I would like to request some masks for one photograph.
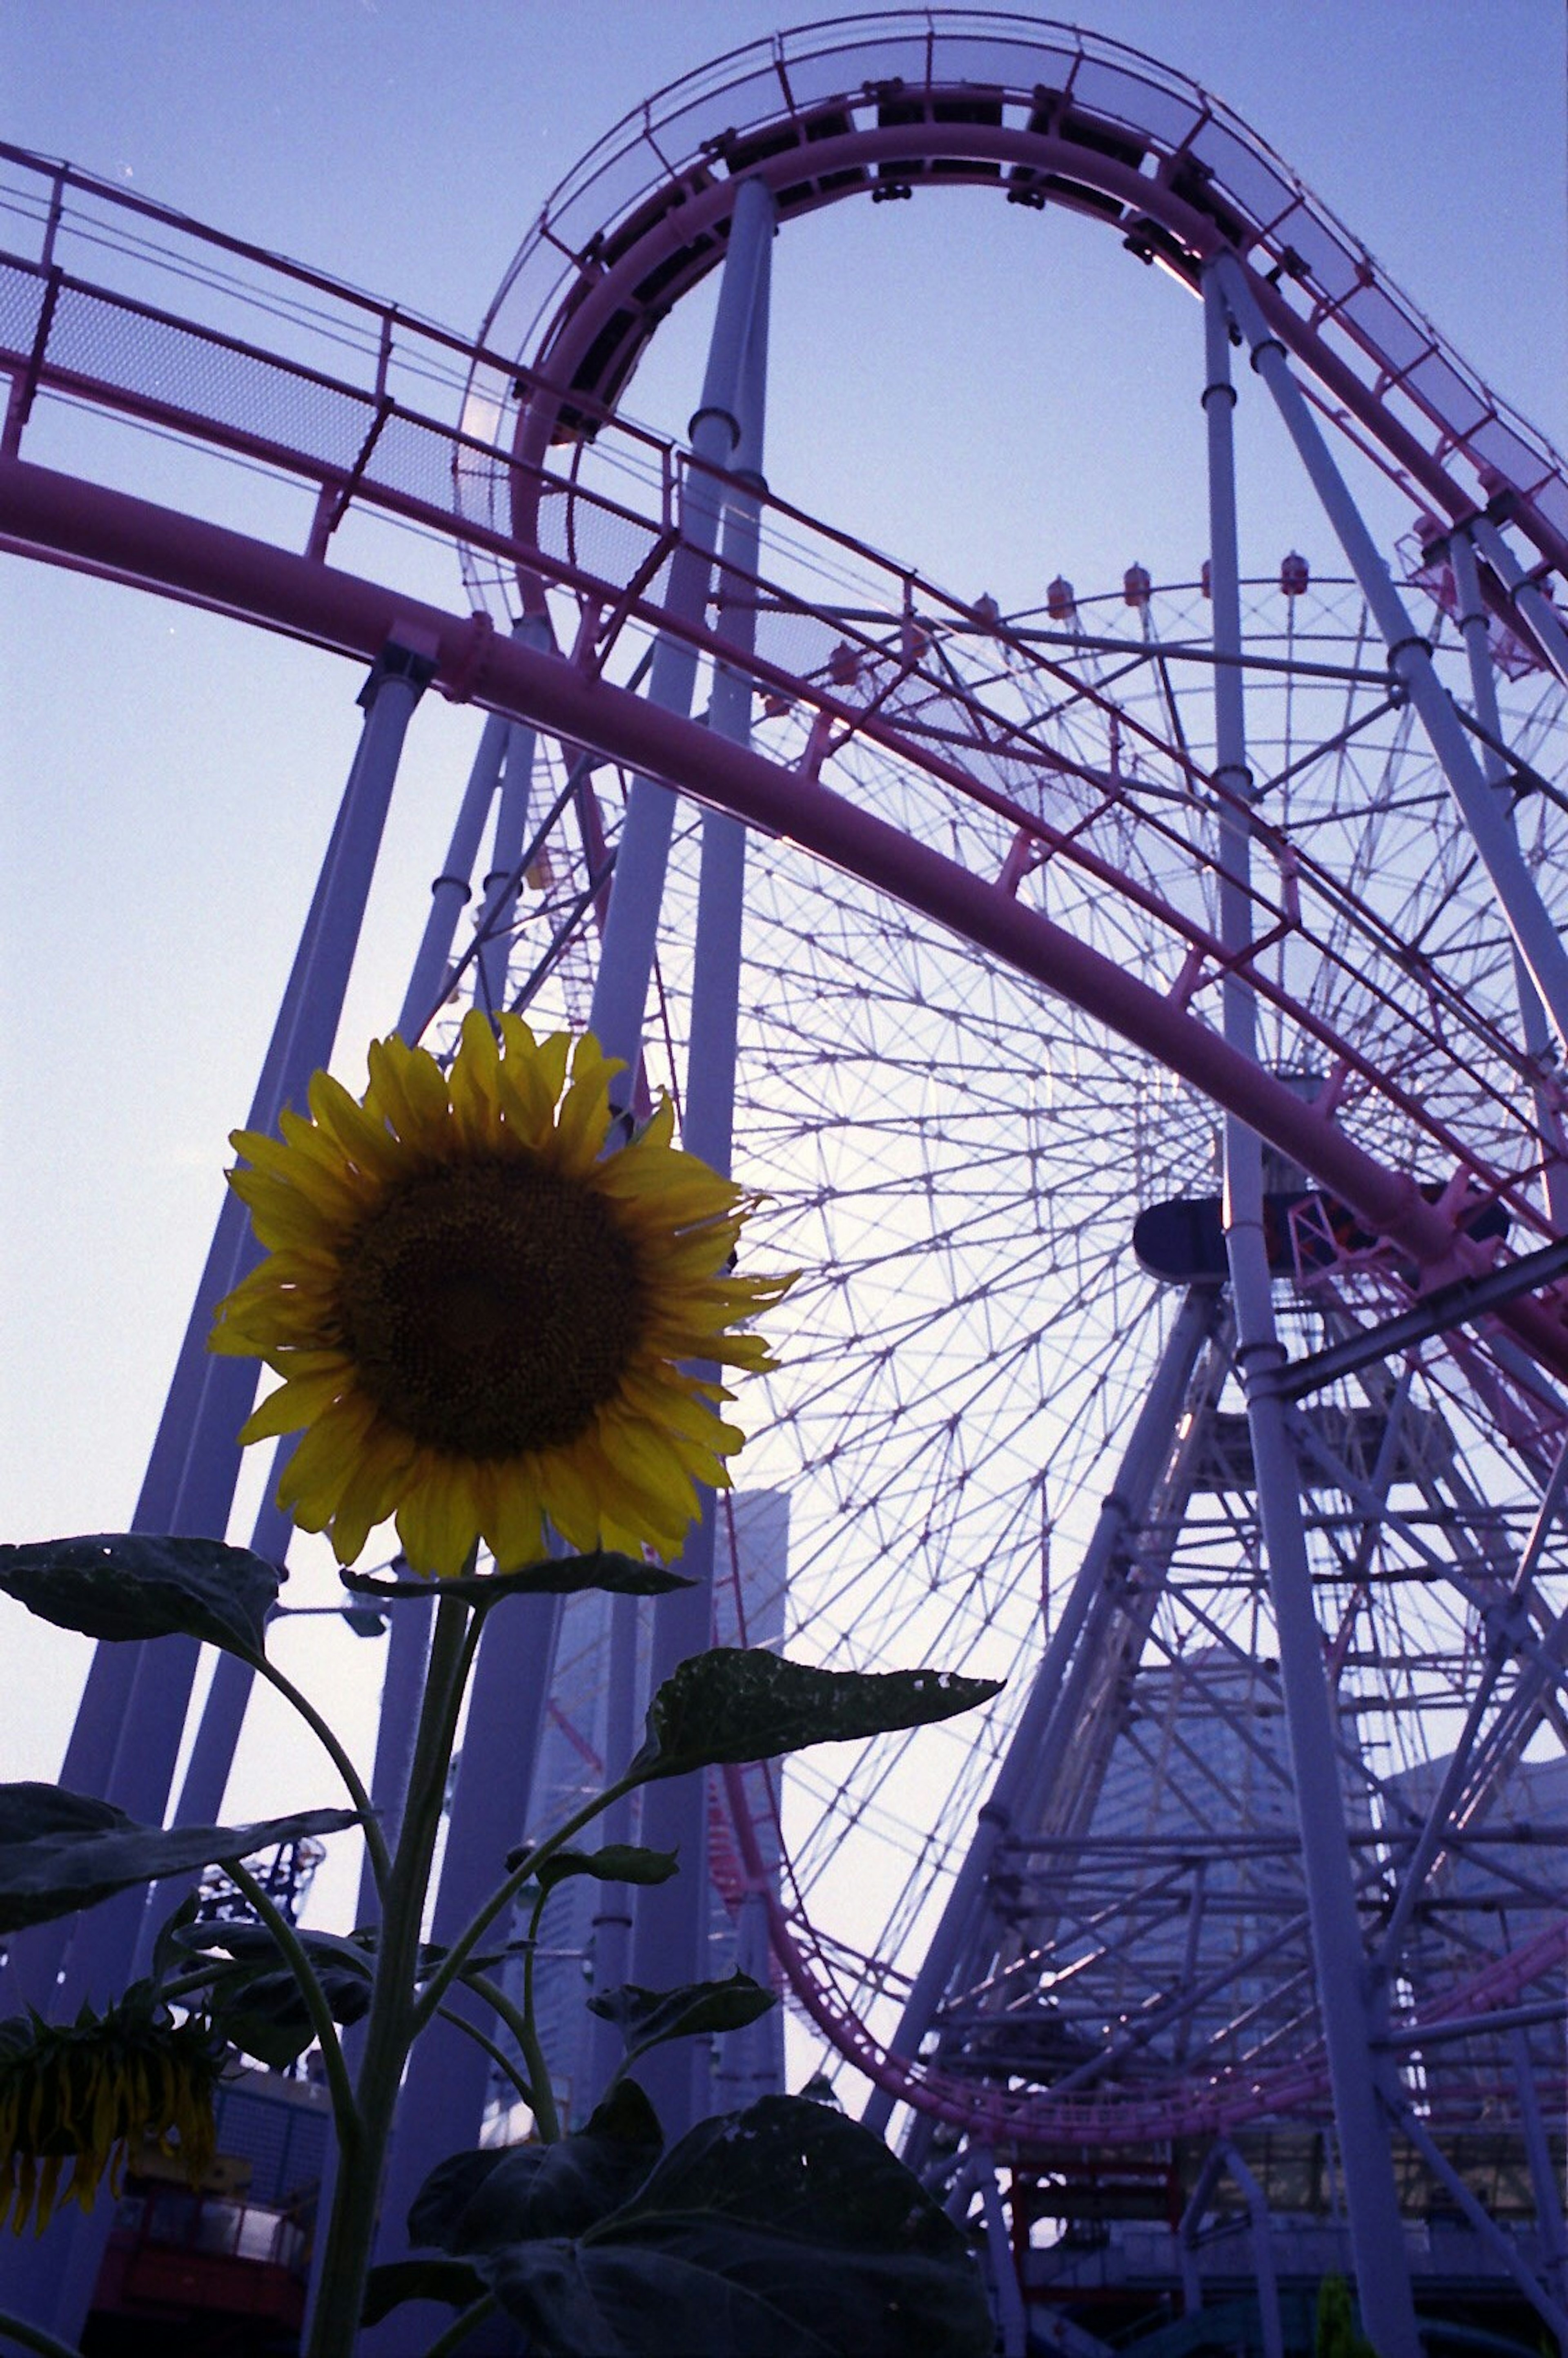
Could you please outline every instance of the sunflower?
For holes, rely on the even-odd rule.
[[[395,1035],[372,1045],[362,1100],[320,1072],[308,1086],[309,1119],[285,1111],[281,1137],[234,1132],[245,1166],[230,1174],[267,1257],[219,1306],[211,1349],[261,1357],[285,1379],[242,1428],[243,1442],[300,1432],[278,1498],[303,1529],[329,1531],[340,1563],[354,1562],[373,1528],[394,1514],[403,1552],[418,1572],[456,1574],[481,1538],[504,1569],[539,1556],[546,1520],[571,1545],[677,1552],[697,1507],[696,1484],[728,1487],[724,1462],[744,1437],[716,1412],[728,1392],[682,1362],[757,1370],[773,1365],[761,1338],[736,1326],[778,1297],[789,1282],[731,1274],[739,1229],[755,1201],[673,1143],[669,1101],[626,1143],[606,1153],[614,1064],[590,1037],[537,1039],[519,1018],[470,1012],[449,1070]]]
[[[41,2234],[61,2198],[90,2211],[106,2173],[117,2194],[130,2142],[150,2140],[168,2158],[178,2156],[192,2186],[198,2184],[212,2158],[215,2139],[213,2097],[225,2052],[206,2027],[192,2019],[176,2024],[143,1983],[100,2016],[85,2006],[70,2026],[52,2027],[36,2014],[0,2023],[0,2223],[9,2212],[14,2232],[20,2235],[30,2213]],[[62,2193],[60,2181],[69,2165],[71,2173]]]

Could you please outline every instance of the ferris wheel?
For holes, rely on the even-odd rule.
[[[888,2046],[1022,1705],[1145,1403],[1185,1318],[1184,1449],[1135,1517],[1135,1545],[1162,1564],[1153,1592],[1103,1648],[1074,1736],[1106,1755],[1053,1798],[1004,1869],[1015,1958],[974,2010],[1020,2046],[1030,2022],[1001,1993],[1059,1974],[1075,1987],[1071,2019],[1129,2022],[1164,1990],[1181,2039],[1136,2043],[1131,2076],[1099,2071],[1094,2108],[1021,2096],[1009,2129],[1045,2147],[1250,2110],[1255,2095],[1212,2093],[1285,2035],[1243,1972],[1250,2029],[1228,2024],[1211,1934],[1194,1934],[1210,1989],[1196,2047],[1169,1953],[1086,1943],[1077,1909],[1046,1935],[1030,1891],[1087,1877],[1106,1850],[1104,1789],[1136,1780],[1148,1839],[1181,1851],[1189,1878],[1264,1825],[1276,1843],[1290,1781],[1237,1363],[1217,1283],[1219,1138],[1213,1109],[1156,1065],[867,889],[764,846],[753,853],[741,1026],[738,1163],[768,1194],[752,1251],[799,1269],[785,1367],[754,1393],[745,1483],[788,1493],[789,1561],[777,1595],[732,1563],[738,1603],[812,1659],[860,1669],[916,1657],[982,1664],[1010,1687],[982,1742],[957,1729],[883,1739],[853,1762],[795,1761],[754,1806],[784,1860],[780,1889],[795,1998],[844,2063]],[[1446,1126],[1504,1163],[1522,1141],[1505,1103],[1513,966],[1441,777],[1370,646],[1365,606],[1353,582],[1317,580],[1292,552],[1278,578],[1245,585],[1254,747],[1304,857],[1331,886],[1302,1021],[1279,1015],[1273,1063],[1303,1087],[1320,1086],[1337,1038],[1390,1082],[1362,1090],[1363,1135],[1437,1182]],[[1552,1407],[1522,1376],[1427,1338],[1397,1378],[1338,1375],[1308,1429],[1345,1464],[1308,1472],[1319,1590],[1336,1617],[1338,1702],[1372,1846],[1464,1718],[1487,1588],[1538,1510]],[[1018,648],[1047,633],[1054,676],[1005,685],[1053,720],[1063,754],[1160,817],[1163,875],[1129,816],[1123,871],[1168,892],[1178,858],[1169,814],[1193,828],[1191,891],[1201,892],[1201,817],[1181,782],[1214,766],[1203,587],[1132,581],[1072,605],[1080,654],[1047,611],[1007,622]],[[1368,1238],[1329,1256],[1324,1198],[1276,1155],[1277,1283],[1294,1355],[1310,1356],[1410,1294],[1409,1273]],[[579,902],[583,856],[565,828],[514,925],[513,957],[535,1010],[570,1011],[571,936],[543,959],[531,945]],[[697,828],[676,836],[650,1076],[678,1092],[687,1032]],[[914,2106],[951,2121],[985,2114],[998,2085],[965,2038],[899,2082]],[[1509,743],[1530,768],[1551,762],[1563,720],[1561,686],[1533,659],[1507,687]],[[1186,1271],[1159,1265],[1160,1209],[1209,1206],[1210,1239]],[[594,1651],[564,1663],[558,1704],[587,1725],[601,1669]],[[997,691],[996,648],[966,634],[945,655],[978,695]],[[1532,862],[1552,859],[1563,815],[1542,773],[1525,836]],[[1238,1960],[1281,1897],[1215,1911]],[[1440,579],[1411,554],[1438,646],[1456,652]],[[1135,908],[1109,912],[1119,955],[1145,957]],[[1166,1927],[1194,1920],[1193,1892],[1165,1874]],[[1204,1747],[1237,1750],[1256,1774],[1227,1786]],[[1457,1556],[1483,1570],[1446,1593],[1436,1567]],[[1413,996],[1379,980],[1431,958]],[[899,781],[869,766],[864,787],[896,803]],[[1313,2045],[1298,1989],[1288,2047]],[[1379,1469],[1395,1385],[1401,1427]],[[1369,1912],[1387,1898],[1380,1868],[1365,1884]],[[1121,1904],[1138,1915],[1146,1861]]]
[[[1563,1491],[1568,1474],[1561,1062],[1568,966],[1549,903],[1563,867],[1564,639],[1546,576],[1568,558],[1563,462],[1476,378],[1273,154],[1197,86],[1115,44],[1024,17],[925,11],[781,35],[688,78],[620,125],[552,198],[472,346],[338,291],[337,341],[366,360],[362,384],[130,303],[146,330],[134,368],[49,353],[77,290],[51,281],[18,341],[18,438],[35,399],[95,400],[271,466],[314,490],[302,552],[16,471],[5,488],[12,538],[381,662],[390,741],[356,771],[361,795],[430,680],[492,712],[405,1012],[439,1044],[452,996],[600,1029],[646,1093],[669,1088],[698,1152],[717,1137],[766,1198],[747,1250],[802,1272],[780,1326],[783,1368],[752,1392],[744,1483],[788,1513],[712,1519],[717,1626],[834,1667],[940,1662],[1008,1681],[988,1716],[742,1773],[677,1804],[727,1913],[757,1919],[814,2061],[962,2202],[1011,2167],[1014,2241],[1071,2193],[1162,2172],[1197,2231],[1225,2169],[1270,2213],[1314,2208],[1333,2132],[1368,2324],[1390,2353],[1415,2350],[1402,2222],[1434,2188],[1518,2261],[1476,2186],[1531,2185],[1545,2253],[1524,2294],[1563,2331],[1546,2119],[1563,2069]],[[1209,477],[1195,492],[1191,579],[1049,584],[1027,613],[955,595],[765,492],[767,258],[775,228],[850,197],[888,202],[957,183],[1091,218],[1200,297]],[[1325,508],[1324,546],[1242,578],[1227,427],[1242,347]],[[608,1624],[565,1615],[538,1704],[588,1766],[612,1756],[675,1622],[626,1642],[613,1723]],[[715,269],[722,288],[689,451],[615,412],[667,310]],[[333,535],[365,516],[450,538],[475,611],[459,617],[330,565]],[[1379,558],[1349,485],[1358,469],[1400,507],[1404,538]],[[742,946],[714,965],[710,855]],[[509,1739],[477,1710],[466,1749],[482,1767]],[[454,949],[455,903],[480,873],[477,929]]]

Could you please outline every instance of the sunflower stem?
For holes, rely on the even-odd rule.
[[[168,2006],[183,2005],[186,1999],[210,1988],[216,1974],[222,1968],[211,1962],[200,1967],[194,1967],[178,1976],[159,1983],[157,1994],[161,2002]]]
[[[348,1752],[330,1725],[301,1691],[263,1653],[254,1658],[255,1669],[289,1703],[315,1734],[337,1768],[362,1823],[376,1889],[384,1903],[391,1866],[391,1855],[371,1797]]]
[[[388,1876],[356,2092],[356,2137],[341,2154],[319,2277],[320,2288],[303,2358],[345,2358],[356,2346],[392,2123],[410,2045],[432,2008],[416,2007],[415,1992],[424,1910],[468,1667],[472,1659],[470,1606],[460,1596],[444,1595],[438,1606],[400,1834]]]
[[[497,2069],[511,2083],[524,2103],[533,2109],[535,2099],[532,2087],[523,2077],[500,2043],[492,2038],[469,2018],[442,2005],[437,2010],[438,2017],[467,2036],[484,2050]],[[492,2003],[486,1988],[474,1984],[477,1993]]]
[[[495,1598],[482,1595],[467,1601],[470,1617],[465,1633],[457,1672],[456,1691],[460,1699],[466,1691],[491,1607]],[[470,1551],[465,1568],[465,1576],[472,1577],[477,1561],[478,1546],[477,1541]]]
[[[578,1832],[622,1797],[646,1781],[646,1772],[625,1774],[583,1806],[524,1858],[473,1918],[425,1985],[415,2011],[415,2030],[422,2028],[454,1980],[466,1974],[468,1959],[495,1918],[507,1907],[542,1863],[569,1844]]]
[[[341,2146],[348,2147],[357,2130],[360,2118],[330,2006],[307,1952],[295,1929],[257,1880],[238,1861],[227,1865],[225,1872],[269,1931],[299,1988],[319,2043],[333,2108],[335,2129]]]
[[[562,2132],[546,2064],[537,2034],[535,2003],[535,1973],[538,1930],[549,1892],[543,1887],[533,1909],[524,1956],[524,2002],[521,2024],[521,2042],[525,2063],[535,2086],[535,2123],[543,2143],[559,2142]]]
[[[524,2017],[501,1985],[481,1972],[468,1972],[461,1976],[463,1984],[484,2002],[513,2034],[521,2048],[525,2046],[524,2035]],[[508,2074],[523,2092],[525,2101],[533,2107],[535,2101],[532,2089],[524,2087],[518,2073],[510,2068]],[[438,2008],[444,2017],[447,2013],[447,2008]]]

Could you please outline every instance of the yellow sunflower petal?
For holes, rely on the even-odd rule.
[[[664,1280],[676,1286],[731,1283],[723,1274],[735,1240],[728,1222],[705,1222],[670,1236],[654,1245],[646,1258]]]
[[[661,1540],[682,1532],[697,1512],[696,1487],[678,1452],[659,1443],[631,1420],[622,1420],[596,1436],[597,1451],[605,1467],[604,1498],[608,1500],[617,1498],[658,1520],[654,1528]]]
[[[661,1382],[630,1374],[622,1379],[618,1412],[631,1412],[647,1424],[694,1441],[716,1455],[736,1453],[743,1444],[744,1436],[738,1428],[722,1422],[710,1409],[671,1379]]]
[[[463,1019],[460,1048],[448,1074],[454,1123],[462,1146],[474,1153],[492,1151],[500,1141],[501,1100],[499,1091],[500,1049],[488,1017],[475,1009]]]
[[[325,1216],[319,1206],[299,1189],[281,1184],[270,1174],[252,1168],[243,1168],[228,1174],[232,1189],[247,1205],[256,1238],[270,1249],[319,1246],[330,1239],[340,1223]]]
[[[208,1347],[215,1351],[271,1357],[277,1349],[330,1347],[337,1328],[334,1298],[296,1287],[275,1287],[258,1283],[248,1291],[240,1288],[215,1311],[216,1326]]]
[[[621,1523],[607,1516],[601,1521],[599,1543],[606,1549],[636,1556],[649,1535],[634,1521]],[[667,1557],[674,1557],[678,1552],[682,1540],[677,1538],[658,1550]]]
[[[368,1111],[330,1073],[319,1072],[310,1080],[308,1096],[311,1114],[319,1128],[328,1132],[361,1168],[386,1181],[398,1176],[403,1160],[400,1144],[383,1121]]]
[[[460,1574],[481,1528],[473,1466],[428,1452],[421,1465],[419,1484],[400,1503],[395,1518],[398,1535],[409,1563],[417,1571],[442,1578]]]
[[[547,1147],[553,1136],[557,1104],[565,1083],[570,1044],[568,1035],[557,1033],[537,1044],[519,1017],[502,1017],[503,1059],[500,1076],[501,1099],[509,1127],[519,1141],[538,1152]]]
[[[366,1451],[357,1458],[344,1479],[330,1525],[332,1545],[340,1564],[351,1564],[362,1552],[372,1530],[393,1513],[406,1487],[408,1473],[407,1462],[384,1447]]]
[[[300,1430],[319,1418],[353,1384],[352,1365],[341,1355],[309,1355],[312,1360],[325,1358],[326,1364],[305,1368],[291,1359],[287,1379],[280,1389],[260,1403],[239,1433],[243,1444]]]
[[[234,1288],[228,1300],[260,1293],[311,1287],[336,1290],[341,1275],[341,1249],[322,1242],[276,1249]]]
[[[598,1164],[594,1181],[600,1192],[623,1205],[630,1226],[658,1236],[731,1214],[738,1193],[693,1159],[675,1150],[656,1153],[647,1148],[646,1139],[632,1142]]]
[[[377,1423],[373,1405],[358,1392],[334,1400],[303,1433],[280,1477],[278,1500],[301,1515],[306,1507],[319,1518],[307,1528],[322,1529],[330,1519],[343,1486]],[[393,1446],[384,1427],[378,1438],[381,1447]],[[404,1437],[404,1455],[411,1457],[414,1446]]]
[[[649,1159],[661,1159],[672,1152],[676,1116],[674,1102],[668,1092],[665,1090],[651,1113],[629,1141],[627,1151],[644,1148]],[[708,1170],[708,1176],[714,1179],[717,1175]],[[719,1180],[720,1185],[729,1184]]]
[[[557,1450],[533,1460],[545,1513],[557,1531],[573,1548],[587,1552],[599,1543],[601,1530],[600,1488],[580,1461],[579,1450]]]
[[[371,1044],[368,1060],[370,1083],[365,1100],[367,1109],[384,1119],[406,1148],[436,1154],[449,1143],[451,1130],[450,1100],[446,1078],[434,1057],[422,1048],[408,1048],[396,1034]]]
[[[590,1170],[602,1147],[610,1118],[610,1081],[622,1068],[620,1060],[606,1059],[591,1035],[585,1035],[578,1042],[572,1060],[570,1085],[561,1101],[557,1124],[554,1159],[560,1168],[576,1173]]]
[[[483,1469],[481,1534],[492,1552],[499,1570],[512,1570],[538,1559],[544,1552],[544,1505],[529,1460],[495,1462]]]
[[[338,1141],[308,1117],[286,1107],[279,1115],[280,1141],[268,1141],[276,1154],[280,1144],[289,1157],[309,1166],[311,1173],[337,1178],[354,1196],[356,1213],[367,1200],[373,1200],[379,1183],[350,1163]],[[257,1159],[253,1152],[249,1159]]]

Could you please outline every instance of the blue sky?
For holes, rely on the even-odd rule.
[[[356,677],[339,663],[123,590],[0,558],[6,660],[3,728],[5,1095],[4,1118],[5,1538],[120,1525],[128,1516],[218,1198],[227,1129],[243,1117],[279,985],[354,741]],[[464,329],[476,328],[518,242],[553,184],[627,108],[708,58],[805,16],[744,0],[52,0],[0,22],[5,138],[73,162]],[[1023,603],[1062,568],[1084,590],[1114,581],[1132,560],[1190,578],[1202,553],[1193,308],[1086,223],[1015,212],[962,190],[904,206],[846,205],[793,229],[777,252],[769,474],[778,492],[968,591]],[[1560,447],[1568,441],[1568,237],[1563,13],[1557,0],[1098,0],[1082,21],[1184,70],[1225,97],[1325,199],[1465,354]],[[446,707],[419,716],[345,1041],[388,1024],[477,724]],[[53,1770],[80,1657],[6,1608],[0,1628],[26,1668],[0,1735],[0,1776]],[[677,430],[696,400],[703,297],[662,339],[629,395],[633,411]],[[1296,543],[1324,567],[1331,552],[1303,500],[1269,476],[1245,529],[1262,563]]]

